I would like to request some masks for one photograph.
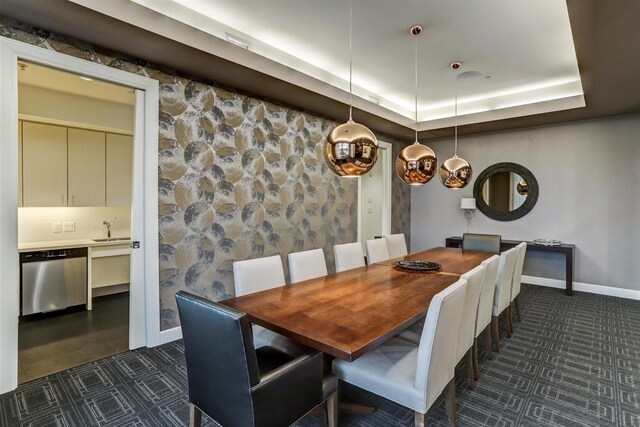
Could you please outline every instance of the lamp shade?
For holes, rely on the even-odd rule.
[[[460,207],[461,209],[470,210],[468,209],[475,210],[476,208],[476,202],[475,198],[462,198],[461,201]]]

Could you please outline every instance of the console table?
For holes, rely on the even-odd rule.
[[[565,261],[566,295],[571,296],[573,295],[574,259],[575,246],[574,244],[565,244],[550,246],[542,245],[527,241],[527,251],[553,252],[565,254]],[[461,247],[462,243],[462,237],[458,236],[446,237],[445,246],[455,248]],[[514,247],[523,241],[509,240],[501,240],[501,251],[503,251]]]

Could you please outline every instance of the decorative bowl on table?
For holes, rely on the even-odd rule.
[[[403,271],[416,272],[428,272],[437,271],[441,269],[442,265],[438,263],[427,261],[398,261],[394,264],[396,268]]]
[[[558,246],[562,244],[562,242],[558,240],[548,239],[535,239],[534,238],[533,243],[540,245],[549,246]]]

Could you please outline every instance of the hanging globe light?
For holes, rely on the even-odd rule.
[[[465,160],[457,156],[457,77],[456,79],[455,106],[454,145],[454,156],[448,159],[441,165],[439,174],[441,182],[446,188],[455,189],[460,189],[466,187],[472,179],[473,173],[471,165]],[[450,66],[453,70],[457,70],[461,66],[461,62],[453,62]]]
[[[365,174],[370,171],[377,161],[378,147],[377,139],[371,130],[364,126],[355,122],[350,118],[348,122],[337,126],[329,135],[325,144],[324,156],[327,164],[332,171],[340,176],[360,176]]]
[[[437,159],[433,150],[419,143],[418,138],[418,76],[417,37],[422,33],[422,27],[415,25],[410,30],[410,34],[415,37],[415,119],[416,123],[415,130],[415,143],[406,147],[399,153],[396,159],[396,172],[401,179],[408,184],[413,185],[425,184],[433,178],[437,167]]]
[[[324,156],[326,163],[333,172],[342,177],[354,177],[364,175],[372,169],[378,159],[378,142],[372,131],[365,126],[354,122],[352,118],[352,8],[350,0],[349,5],[349,50],[350,54],[349,63],[349,120],[345,123],[338,126],[330,133],[325,143]]]

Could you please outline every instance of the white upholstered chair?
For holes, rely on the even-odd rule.
[[[527,246],[527,242],[522,242],[515,247],[518,249],[518,254],[515,265],[511,291],[510,301],[514,304],[518,321],[521,321],[520,301],[519,297],[521,289],[521,284],[523,267]],[[513,331],[513,326],[511,308],[511,303],[509,306],[509,317]]]
[[[326,263],[323,250],[320,249],[311,250],[293,253],[288,254],[288,260],[291,284],[327,275]]]
[[[462,275],[460,279],[468,281],[467,288],[460,327],[458,331],[458,339],[456,355],[456,364],[460,362],[467,355],[467,364],[469,384],[469,388],[475,389],[474,352],[473,347],[475,336],[475,331],[478,306],[486,270],[484,266],[480,265]],[[416,344],[420,343],[424,322],[420,321],[398,335],[398,337]]]
[[[466,281],[461,279],[434,296],[428,310],[419,346],[399,338],[393,338],[372,351],[351,362],[338,359],[333,360],[333,371],[339,379],[398,403],[415,411],[415,426],[425,426],[425,414],[448,384],[446,396],[450,425],[455,425],[455,386],[454,373],[457,341],[450,338],[456,335],[460,325],[466,290]]]
[[[384,238],[387,244],[390,259],[403,256],[408,254],[406,242],[404,234],[400,233],[401,234],[394,234],[386,236]]]
[[[456,360],[458,364],[466,355],[467,361],[467,369],[470,389],[475,389],[474,354],[473,347],[475,335],[475,330],[479,301],[486,269],[484,266],[480,265],[461,276],[461,279],[467,280],[467,288],[461,322],[458,334],[458,339]]]
[[[518,252],[517,248],[513,248],[501,253],[495,290],[492,313],[492,320],[493,340],[497,352],[499,352],[499,329],[498,320],[500,315],[506,312],[510,302],[511,287],[516,260]],[[510,326],[507,318],[507,334],[511,335]]]
[[[372,239],[365,242],[366,251],[367,255],[367,264],[371,265],[372,264],[381,261],[387,260],[390,258],[388,249],[387,244],[385,239]]]
[[[335,268],[336,272],[339,272],[365,266],[364,255],[361,243],[358,242],[344,244],[334,245],[334,250]]]
[[[276,287],[285,285],[285,277],[281,259],[279,255],[254,259],[233,262],[234,282],[236,296],[240,296],[269,289]],[[299,356],[305,352],[305,347],[281,335],[257,325],[252,325],[253,333],[254,347],[257,348],[267,345],[295,357]]]
[[[500,259],[499,255],[494,255],[480,264],[485,267],[485,272],[482,284],[479,301],[477,315],[475,330],[474,349],[474,377],[477,381],[479,377],[479,368],[477,339],[481,333],[485,332],[485,339],[488,359],[492,361],[493,357],[491,335],[491,331],[490,327],[493,307],[493,302]]]

